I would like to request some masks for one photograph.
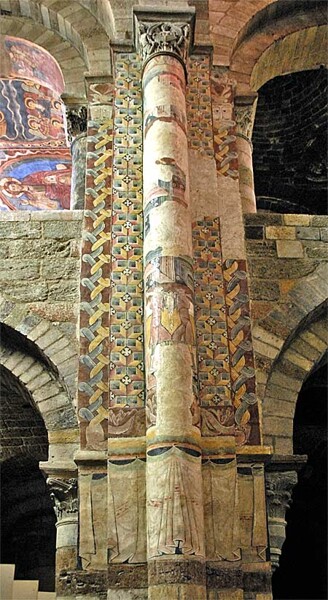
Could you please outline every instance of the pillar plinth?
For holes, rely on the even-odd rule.
[[[196,382],[196,350],[194,308],[192,239],[189,178],[186,107],[186,73],[185,62],[192,34],[191,29],[192,13],[177,14],[174,20],[166,13],[151,21],[138,13],[138,44],[144,60],[143,79],[144,109],[144,237],[145,341],[147,408],[147,548],[149,567],[149,598],[171,597],[205,598],[203,509],[200,440],[200,421]],[[184,575],[185,569],[197,572],[197,577],[189,578]]]
[[[251,140],[255,116],[257,101],[257,95],[243,97],[237,97],[235,101],[235,108],[236,130],[238,158],[239,186],[242,204],[242,209],[243,213],[256,213],[256,199],[254,185],[253,163],[252,154],[253,149]]]

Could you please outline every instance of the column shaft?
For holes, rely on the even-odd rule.
[[[145,345],[147,400],[147,517],[148,526],[149,597],[156,598],[165,592],[169,598],[179,597],[182,585],[181,573],[187,568],[197,572],[184,597],[203,598],[203,565],[197,563],[204,557],[203,509],[202,493],[199,412],[196,390],[196,343],[195,338],[191,219],[189,193],[188,150],[186,133],[185,78],[184,68],[180,60],[168,53],[153,56],[146,65],[143,76],[144,106],[144,208],[145,230],[144,253],[145,313]],[[168,570],[169,562],[176,567]]]

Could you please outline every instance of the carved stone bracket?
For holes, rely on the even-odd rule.
[[[135,8],[135,39],[136,45],[145,63],[152,57],[159,54],[169,54],[175,56],[185,65],[189,50],[193,42],[193,30],[194,12],[189,10],[188,12],[176,12],[172,11],[168,12],[150,13],[146,11],[139,11]]]
[[[69,141],[72,142],[75,137],[87,131],[87,110],[86,106],[81,105],[79,106],[72,106],[66,107],[67,130],[68,134]]]
[[[286,522],[285,518],[287,509],[291,506],[293,489],[297,483],[297,474],[303,467],[307,461],[307,455],[272,455],[270,461],[266,466],[265,480],[266,484],[266,491],[270,552],[270,556],[273,572],[278,567],[281,554],[281,550],[286,536]]]
[[[77,483],[77,479],[73,478],[69,479],[62,479],[48,478],[47,483],[50,491],[50,495],[54,504],[54,508],[57,518],[59,521],[67,517],[72,516],[72,514],[78,512]]]

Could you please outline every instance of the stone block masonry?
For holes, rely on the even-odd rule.
[[[252,306],[252,317],[255,322],[259,321],[271,312],[278,303],[286,302],[287,295],[301,279],[314,272],[320,265],[328,260],[328,216],[263,213],[245,215],[244,221],[246,242],[250,276],[250,291]]]
[[[83,211],[53,211],[51,212],[19,212],[1,213],[0,218],[0,294],[5,300],[14,303],[18,312],[35,314],[43,319],[60,324],[63,332],[70,336],[75,329],[79,296],[80,248]]]

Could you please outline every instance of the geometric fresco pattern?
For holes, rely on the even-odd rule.
[[[234,113],[234,82],[228,78],[227,74],[218,69],[212,69],[211,81],[213,127],[214,153],[218,174],[236,179],[238,178],[238,155],[237,151],[236,124]]]
[[[111,199],[113,120],[112,116],[113,86],[109,82],[90,85],[90,104],[88,128],[85,210],[83,233],[81,272],[80,339],[79,398],[79,415],[81,419],[81,444],[93,449],[103,449],[107,446],[109,357],[108,356],[110,275]]]
[[[225,306],[219,224],[219,218],[207,219],[195,223],[193,229],[194,256],[195,300],[196,330],[197,334],[198,356],[199,395],[201,406],[231,405],[229,355]]]
[[[110,335],[110,406],[121,406],[140,407],[144,406],[144,364],[143,341],[143,226],[142,165],[142,108],[141,63],[137,54],[117,54],[115,64],[116,78],[115,82],[116,94],[114,101],[114,133],[113,178],[112,231],[111,266]]]
[[[189,59],[188,66],[188,82],[186,98],[188,129],[188,144],[191,150],[198,150],[200,154],[213,158],[214,153],[213,148],[212,116],[211,101],[211,91],[210,87],[209,66],[210,57],[198,55]]]
[[[255,374],[253,350],[251,332],[250,307],[246,261],[227,259],[223,265],[223,275],[226,305],[231,374],[232,400],[235,408],[236,434],[238,444],[260,444],[259,425],[259,417],[255,386]]]

